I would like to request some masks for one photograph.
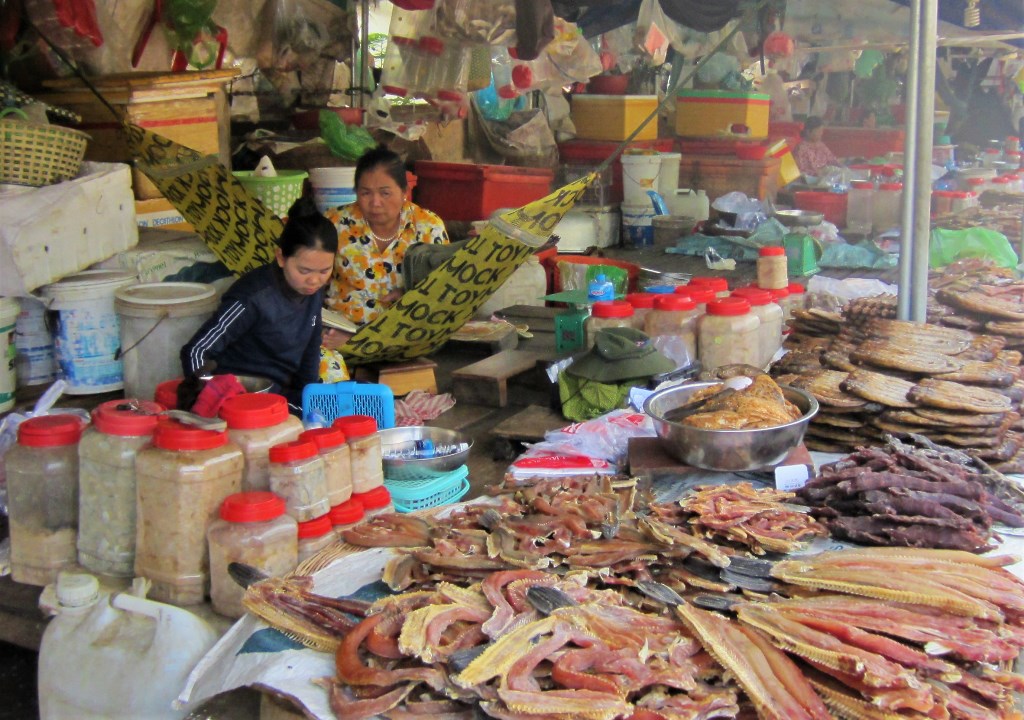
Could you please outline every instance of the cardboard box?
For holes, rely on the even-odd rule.
[[[596,140],[625,141],[645,119],[657,111],[658,101],[655,95],[605,95],[577,94],[572,96],[571,109],[571,118],[575,126],[578,138]],[[657,138],[658,126],[656,117],[646,124],[634,140],[653,140]]]
[[[193,231],[193,227],[171,203],[165,198],[156,198],[147,200],[135,200],[136,223],[141,228],[158,228]]]
[[[43,285],[53,282],[136,245],[138,240],[131,183],[131,169],[125,164],[84,162],[78,178],[53,185],[25,190],[16,194],[0,196],[0,268],[0,296],[16,297],[25,295]]]
[[[685,137],[714,137],[728,133],[733,124],[742,124],[749,128],[749,139],[768,138],[770,107],[770,96],[766,94],[710,90],[680,90],[677,97],[676,118],[676,134]]]

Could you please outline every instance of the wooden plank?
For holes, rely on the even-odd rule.
[[[484,420],[496,412],[495,408],[472,404],[457,403],[454,407],[428,423],[429,425],[442,428],[461,431]]]
[[[537,405],[530,405],[523,410],[508,418],[494,427],[491,432],[497,436],[513,440],[529,442],[543,440],[545,432],[566,426],[569,422],[559,413],[549,407]]]
[[[509,378],[534,369],[544,354],[535,352],[518,350],[507,350],[452,372],[453,393],[458,402],[474,403],[496,407],[505,407],[509,402],[508,387]]]
[[[396,397],[401,397],[414,390],[422,390],[433,394],[437,394],[437,385],[435,372],[437,365],[434,361],[424,358],[419,358],[403,363],[379,364],[371,364],[356,367],[354,376],[357,381],[380,383],[388,386]]]

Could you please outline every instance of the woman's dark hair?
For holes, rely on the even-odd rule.
[[[813,131],[823,126],[824,122],[819,116],[809,116],[804,122],[804,127],[801,133],[801,137],[805,138]]]
[[[338,248],[338,233],[332,222],[323,215],[309,196],[303,196],[294,202],[288,213],[288,219],[277,244],[286,258],[294,256],[300,248],[305,248],[335,253]]]
[[[405,165],[398,154],[382,146],[378,146],[365,152],[357,161],[354,181],[357,188],[363,174],[369,171],[377,169],[385,171],[404,192],[407,188],[407,181]]]

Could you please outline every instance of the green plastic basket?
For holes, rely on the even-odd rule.
[[[398,512],[405,513],[431,508],[455,502],[462,498],[469,490],[468,467],[464,465],[454,470],[432,479],[402,480],[385,479],[385,485],[391,495],[394,506]]]
[[[257,176],[251,171],[234,171],[234,175],[248,192],[256,197],[273,212],[279,217],[283,218],[287,216],[292,204],[302,195],[303,185],[308,175],[307,171],[295,170],[277,170],[277,177],[265,177]]]

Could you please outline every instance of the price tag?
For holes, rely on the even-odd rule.
[[[805,486],[809,478],[809,473],[806,465],[801,464],[799,465],[793,465],[776,467],[774,472],[776,488],[781,491],[795,491],[800,489]]]

